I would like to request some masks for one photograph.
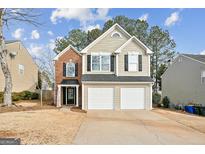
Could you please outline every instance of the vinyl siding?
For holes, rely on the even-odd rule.
[[[175,59],[175,61],[162,76],[162,96],[168,96],[173,104],[187,104],[190,102],[205,105],[205,84],[201,84],[201,71],[205,69],[205,64],[202,64],[198,62],[182,56],[179,56],[179,57]],[[179,58],[183,58],[181,62],[179,62]]]
[[[119,62],[118,65],[118,75],[121,76],[149,76],[149,56],[145,54],[145,50],[143,49],[133,41],[132,41],[128,43],[126,47],[124,47],[119,55],[118,62]],[[134,72],[124,71],[124,55],[128,54],[128,52],[137,52],[142,55],[142,71],[139,72],[139,71]]]
[[[14,60],[10,58],[9,53],[7,58],[9,67],[12,75],[13,87],[13,92],[19,92],[25,90],[27,90],[34,91],[36,87],[36,84],[38,80],[38,70],[37,66],[34,62],[31,56],[23,45],[19,42],[14,42],[16,43],[11,43],[6,45],[6,49],[7,48],[9,52],[13,52],[13,51],[17,52],[17,55]],[[0,68],[0,91],[3,91],[4,87],[4,78],[2,70]],[[19,74],[19,64],[25,65],[24,66],[24,75]]]
[[[126,35],[123,35],[123,33],[119,30],[116,28],[114,30],[110,32],[107,36],[94,45],[93,47],[88,50],[87,55],[88,55],[94,52],[96,53],[97,52],[102,52],[111,53],[111,54],[122,45],[129,39]],[[95,74],[93,73],[97,74],[99,73],[102,74],[114,74],[114,72],[87,72],[87,57],[84,53],[83,57],[84,55],[84,62],[83,60],[84,65],[84,69],[83,73],[86,74],[90,74],[88,73]],[[123,38],[115,38],[111,37],[111,34],[116,31],[122,34],[122,37]]]
[[[114,83],[108,84],[92,83],[94,84],[83,84],[83,90],[82,90],[84,93],[84,102],[83,106],[86,111],[88,108],[88,88],[114,88],[114,110],[120,110],[120,89],[123,88],[144,88],[145,90],[145,109],[150,110],[152,107],[151,97],[152,97],[150,88],[152,88],[151,84],[118,84]]]

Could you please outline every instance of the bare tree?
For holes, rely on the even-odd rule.
[[[54,83],[54,64],[53,59],[56,54],[47,47],[47,48],[44,49],[47,51],[42,51],[42,53],[40,57],[39,56],[35,57],[33,57],[39,68],[40,69],[43,76],[43,80],[49,84],[49,86],[52,86],[52,83]]]
[[[12,78],[11,73],[8,66],[7,59],[7,51],[5,47],[5,43],[3,35],[3,28],[5,25],[8,29],[11,22],[24,22],[35,26],[39,26],[40,24],[37,19],[41,15],[36,13],[35,13],[33,9],[8,9],[0,8],[0,63],[2,71],[4,75],[5,80],[4,97],[4,105],[9,106],[13,105],[12,104]]]

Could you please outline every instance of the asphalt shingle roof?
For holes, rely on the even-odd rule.
[[[82,75],[82,81],[91,81],[106,82],[153,82],[152,78],[148,76],[117,76],[113,74],[86,74]]]
[[[199,61],[205,63],[205,55],[201,55],[187,54],[181,54],[183,55],[191,58]]]

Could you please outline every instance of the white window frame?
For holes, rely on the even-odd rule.
[[[66,63],[66,77],[75,77],[75,73],[76,69],[75,71],[76,67],[75,69],[75,63],[71,62],[67,62],[69,63]],[[71,63],[74,67],[74,76],[72,76],[68,74],[68,68]]]
[[[20,75],[24,75],[25,70],[25,66],[22,64],[18,64],[18,68],[19,72]],[[22,74],[21,71],[21,70],[23,70]]]
[[[139,70],[138,71],[139,65],[139,61],[138,63],[139,59],[138,61],[139,56],[138,58],[139,53],[137,52],[129,52],[128,55],[128,72],[138,72]],[[136,69],[137,70],[130,70],[130,67],[129,56],[136,56],[137,57],[136,66],[137,64]],[[136,63],[131,63],[134,64]]]
[[[100,53],[92,53],[91,56],[91,72],[110,72],[111,62],[110,64],[111,53],[108,53],[102,52]],[[92,56],[100,56],[100,66],[100,70],[93,70],[92,65]],[[101,56],[109,56],[109,70],[105,71],[107,70],[102,70],[102,57]]]
[[[204,84],[205,86],[205,82],[203,82],[203,78],[205,78],[205,70],[202,70],[201,73],[201,84]],[[204,76],[203,77],[203,75],[204,75]]]

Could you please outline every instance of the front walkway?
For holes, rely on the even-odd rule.
[[[183,124],[177,122],[173,119],[167,118],[161,114],[157,113],[154,111],[137,110],[135,111],[88,111],[86,119],[81,126],[79,131],[76,137],[73,142],[73,144],[205,144],[205,134],[189,127]]]

